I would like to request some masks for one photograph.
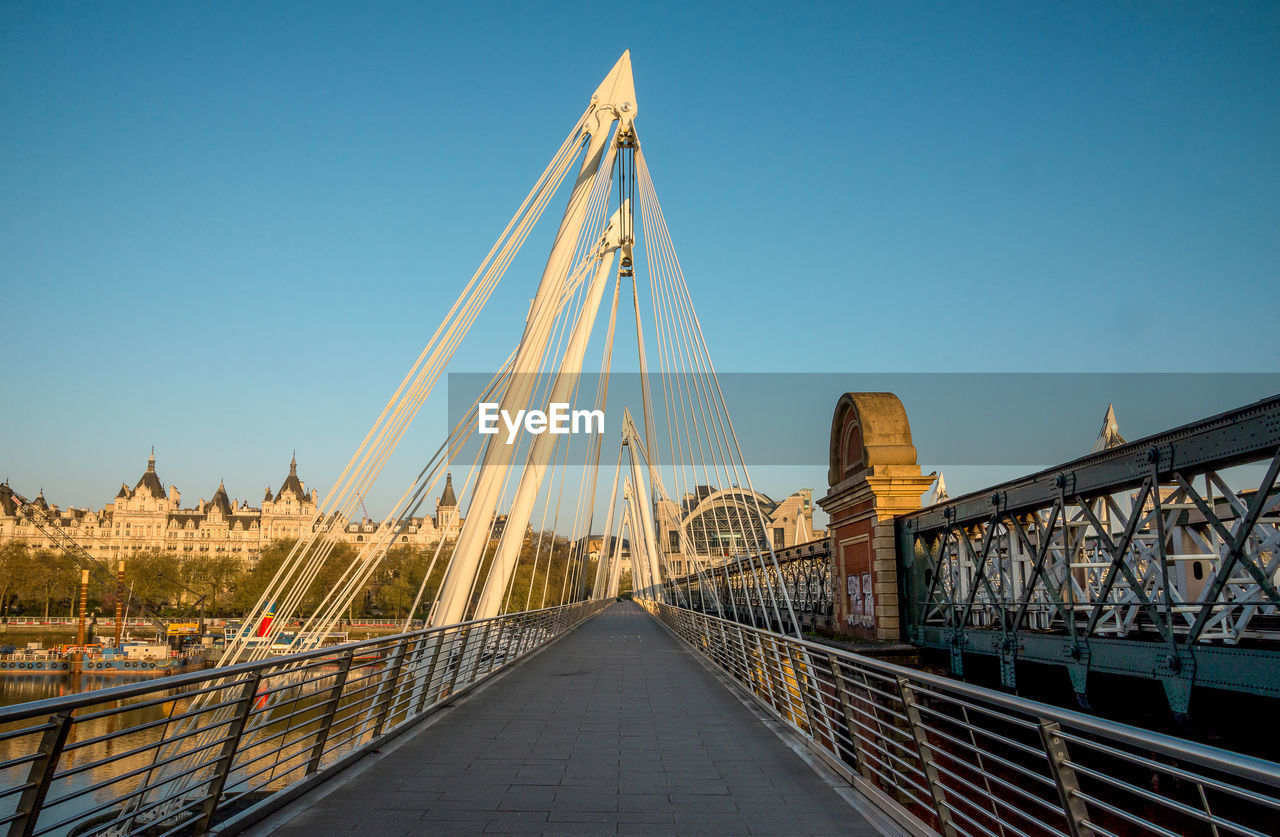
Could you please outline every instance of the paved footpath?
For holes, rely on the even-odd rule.
[[[438,721],[273,832],[278,837],[303,837],[357,831],[364,836],[433,834],[817,834],[870,835],[878,833],[734,695],[642,609],[630,602],[613,606],[482,691],[463,700]]]

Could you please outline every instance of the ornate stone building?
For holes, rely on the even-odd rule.
[[[253,559],[273,540],[298,538],[314,521],[318,503],[316,490],[308,491],[298,476],[296,458],[291,462],[288,475],[275,493],[268,487],[259,507],[251,507],[246,500],[231,499],[221,482],[208,502],[202,499],[192,508],[181,508],[181,492],[172,485],[166,491],[156,471],[154,451],[134,488],[122,484],[114,500],[98,511],[51,506],[41,493],[31,502],[59,523],[68,534],[95,557],[111,559],[150,550],[165,552],[180,558],[224,554]],[[450,475],[437,503],[436,517],[413,517],[395,539],[397,544],[425,546],[456,535],[461,523]],[[43,533],[18,513],[8,484],[0,486],[0,543],[21,539],[34,548],[52,547]],[[379,529],[378,521],[341,521],[341,539],[358,546],[372,539]]]

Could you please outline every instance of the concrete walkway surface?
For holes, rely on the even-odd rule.
[[[515,667],[499,681],[468,697],[356,776],[342,784],[272,832],[279,837],[301,837],[358,832],[367,837],[386,835],[484,834],[873,835],[874,828],[692,655],[641,608],[629,602],[612,606],[534,658]]]

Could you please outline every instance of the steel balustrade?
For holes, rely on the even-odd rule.
[[[824,538],[776,550],[774,556],[751,554],[705,559],[704,569],[667,582],[679,601],[687,601],[696,610],[715,613],[717,600],[725,616],[747,624],[767,625],[774,620],[773,611],[762,608],[759,603],[785,587],[802,630],[831,629],[834,611],[831,575],[831,539]],[[774,625],[785,630],[794,630],[794,625]]]
[[[198,833],[221,821],[230,827],[247,822],[397,734],[453,697],[593,615],[607,603],[589,602],[353,643],[285,657],[16,706],[0,712],[0,822],[13,834],[100,833],[139,834]],[[1269,834],[1280,817],[1280,765],[1041,704],[670,605],[643,601],[649,611],[748,691],[854,785],[911,831],[954,835]]]
[[[1280,403],[1276,396],[898,517],[895,524],[905,637],[915,645],[950,651],[953,674],[962,675],[966,655],[989,655],[999,659],[1002,685],[1014,689],[1019,660],[1065,667],[1082,699],[1090,672],[1152,676],[1163,684],[1173,712],[1186,713],[1196,684],[1280,698]],[[1247,491],[1230,488],[1231,482],[1245,483]]]
[[[773,716],[804,738],[812,750],[906,829],[917,834],[974,835],[1069,835],[1075,837],[1139,834],[1182,835],[1274,835],[1280,818],[1280,765],[1047,705],[663,603],[640,601],[649,612],[757,699]]]
[[[350,643],[293,655],[0,708],[0,823],[10,835],[87,834],[199,834],[220,823],[231,830],[247,824],[421,720],[448,701],[569,630],[607,606],[608,601],[589,601]]]

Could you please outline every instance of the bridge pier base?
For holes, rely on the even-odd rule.
[[[836,635],[884,641],[900,641],[901,626],[894,517],[920,508],[920,497],[931,485],[934,478],[920,473],[905,411],[898,397],[890,393],[845,393],[838,402],[832,422],[828,494],[817,502],[831,516],[832,576]]]

